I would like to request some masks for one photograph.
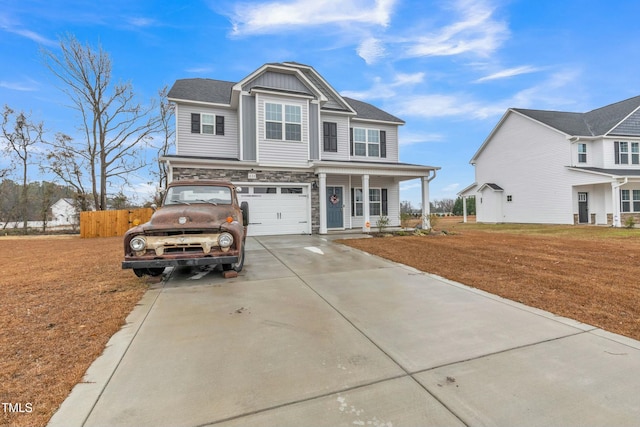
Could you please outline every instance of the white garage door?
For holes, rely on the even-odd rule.
[[[310,219],[308,186],[291,184],[287,185],[271,185],[265,186],[250,186],[240,185],[242,191],[238,194],[240,202],[245,201],[249,202],[249,223],[248,236],[295,234],[311,234],[311,223]]]

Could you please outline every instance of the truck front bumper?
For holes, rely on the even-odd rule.
[[[122,262],[122,269],[162,268],[173,266],[199,266],[225,264],[233,264],[238,262],[238,256],[217,256],[215,257],[187,258],[177,259],[161,259],[139,260],[127,260]]]

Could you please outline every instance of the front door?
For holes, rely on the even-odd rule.
[[[588,192],[578,192],[579,218],[579,223],[589,223],[588,200]]]
[[[344,203],[343,196],[343,188],[336,186],[328,186],[326,189],[327,222],[327,228],[343,228],[344,225],[343,220],[343,207]]]

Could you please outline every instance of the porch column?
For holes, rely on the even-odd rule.
[[[421,177],[422,191],[422,226],[425,230],[430,228],[430,215],[429,192],[429,181],[430,181],[428,176]]]
[[[319,185],[319,189],[318,187],[319,195],[319,234],[327,234],[327,220],[326,197],[326,173],[318,173]]]
[[[363,211],[364,221],[363,228],[363,232],[369,232],[371,228],[370,219],[370,208],[369,185],[369,176],[370,175],[366,174],[362,176],[362,185]]]
[[[462,196],[463,210],[463,223],[467,223],[467,208],[466,204],[467,196]]]

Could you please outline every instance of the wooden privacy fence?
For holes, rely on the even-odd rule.
[[[123,236],[127,230],[134,226],[148,221],[153,213],[153,209],[149,208],[139,208],[141,209],[123,210],[91,211],[84,211],[80,213],[80,236],[83,238],[104,237]]]

